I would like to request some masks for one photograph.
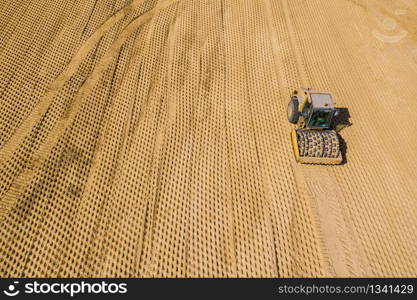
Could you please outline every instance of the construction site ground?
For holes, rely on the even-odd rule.
[[[300,277],[417,276],[417,2],[412,0],[99,0],[1,0],[0,5],[0,277]],[[342,131],[345,162],[339,166],[303,165],[295,163],[286,111],[291,92],[301,86],[332,92],[337,107],[348,112],[352,125]]]

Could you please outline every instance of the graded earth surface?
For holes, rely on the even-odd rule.
[[[0,277],[108,277],[298,277],[417,276],[417,2],[412,0],[381,1],[377,0],[126,0],[1,0],[0,5]],[[303,165],[295,163],[286,111],[291,92],[300,86],[331,92],[338,107],[344,109],[352,125],[342,131],[345,162],[339,166]]]

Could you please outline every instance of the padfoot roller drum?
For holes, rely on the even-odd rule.
[[[325,130],[319,131],[317,130],[295,129],[292,131],[292,135],[295,157],[298,162],[312,164],[340,164],[342,161],[342,156],[340,150],[340,146],[339,139],[336,132],[332,130]]]

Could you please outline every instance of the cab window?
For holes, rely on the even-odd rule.
[[[320,110],[319,111],[315,111],[311,117],[309,126],[314,127],[328,127],[330,124],[332,111]]]

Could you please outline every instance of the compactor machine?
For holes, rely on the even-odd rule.
[[[332,165],[341,164],[343,160],[340,147],[340,143],[338,135],[339,128],[334,124],[334,119],[338,113],[330,93],[311,90],[312,89],[300,89],[293,92],[291,99],[288,105],[288,119],[290,123],[295,124],[291,134],[295,158],[297,162],[309,164],[319,164]]]

